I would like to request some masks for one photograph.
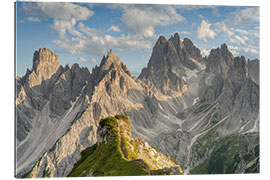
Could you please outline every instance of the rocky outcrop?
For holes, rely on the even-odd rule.
[[[82,152],[82,158],[76,164],[68,176],[87,176],[90,174],[94,176],[105,176],[110,175],[114,176],[127,175],[149,175],[178,174],[183,173],[179,165],[172,160],[169,156],[161,153],[152,147],[142,138],[133,139],[131,136],[130,121],[128,115],[118,115],[114,117],[108,117],[101,120],[99,126],[97,133],[97,144],[96,144]],[[83,165],[88,164],[86,168],[82,169]],[[99,168],[98,169],[100,163],[105,165]],[[88,154],[85,157],[84,154]]]
[[[21,175],[32,168],[32,177],[39,177],[45,176],[56,177],[67,176],[81,157],[81,152],[97,142],[103,142],[102,133],[97,133],[100,119],[117,114],[128,114],[130,118],[133,140],[137,142],[138,148],[143,152],[149,151],[155,156],[155,150],[150,146],[155,145],[162,153],[166,153],[175,158],[176,162],[180,162],[186,174],[212,157],[216,157],[219,152],[214,142],[227,142],[227,137],[236,133],[243,134],[244,143],[242,147],[248,147],[248,151],[242,151],[248,154],[256,147],[249,143],[251,138],[255,141],[259,131],[259,60],[246,61],[244,57],[233,57],[225,44],[218,48],[212,50],[209,56],[202,59],[199,51],[189,39],[180,40],[180,36],[176,34],[167,40],[164,36],[160,36],[154,47],[149,63],[138,78],[134,77],[111,49],[102,59],[101,64],[93,69],[91,73],[85,68],[81,68],[78,64],[63,67],[60,65],[54,74],[48,73],[43,79],[40,84],[29,88],[29,77],[38,70],[39,61],[34,65],[32,70],[28,70],[25,76],[17,78],[17,97],[16,101],[17,121],[17,170]],[[240,163],[237,172],[244,172],[243,167],[248,164],[252,164],[253,159]],[[159,166],[159,170],[168,174],[174,170]],[[202,144],[207,145],[206,140],[213,142],[208,146],[201,146]],[[47,57],[55,63],[57,58]],[[93,169],[86,175],[94,175]],[[137,162],[146,167],[142,161]],[[134,139],[138,136],[145,139]],[[143,153],[139,156],[146,157]]]

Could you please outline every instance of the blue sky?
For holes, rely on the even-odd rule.
[[[167,39],[177,31],[181,39],[190,38],[196,46],[200,48],[202,55],[208,55],[210,49],[220,47],[221,43],[226,43],[231,51],[235,56],[244,55],[248,59],[252,59],[259,58],[259,7],[235,6],[200,6],[162,5],[118,4],[101,4],[71,3],[63,2],[59,3],[51,2],[47,3],[37,2],[17,2],[16,10],[17,14],[16,48],[17,52],[17,74],[22,77],[25,73],[27,68],[31,69],[32,65],[32,57],[35,50],[44,47],[51,49],[59,55],[62,65],[78,63],[81,66],[88,67],[90,71],[94,66],[99,64],[102,58],[111,48],[128,67],[134,75],[138,75],[142,68],[146,66],[151,55],[152,48],[160,35],[164,35]]]

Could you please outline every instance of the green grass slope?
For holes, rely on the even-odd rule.
[[[127,115],[118,115],[114,117],[108,117],[101,120],[99,124],[100,124],[100,128],[107,130],[103,140],[92,146],[87,148],[81,152],[81,158],[74,166],[72,170],[68,176],[71,177],[98,176],[133,176],[157,174],[161,175],[170,173],[169,169],[165,170],[161,170],[153,169],[142,159],[137,159],[137,154],[136,143],[132,138],[131,140],[126,136],[130,135],[130,123],[129,119]],[[124,127],[126,130],[124,131]]]
[[[212,149],[211,155],[207,159],[197,166],[190,170],[190,174],[223,174],[246,173],[259,173],[259,137],[257,133],[241,134],[233,134],[217,140],[210,141],[208,140],[213,138],[209,137],[214,135],[209,134],[199,140],[198,143],[194,146],[193,150],[198,158],[203,157],[205,153],[201,150]]]

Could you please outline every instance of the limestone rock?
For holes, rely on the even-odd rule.
[[[226,44],[222,44],[220,48],[214,49],[211,50],[209,55],[206,60],[206,72],[216,71],[222,74],[226,73],[231,65],[233,61],[234,58],[232,54],[228,49],[227,45]]]
[[[43,81],[49,79],[57,72],[60,65],[60,63],[59,56],[50,50],[46,48],[40,48],[39,51],[35,51],[34,53],[33,60],[32,72],[29,76],[28,84],[30,88],[40,85],[42,82]]]
[[[156,43],[147,67],[143,69],[139,77],[135,78],[111,49],[102,59],[101,64],[93,69],[91,73],[85,68],[81,68],[77,64],[63,67],[57,63],[57,56],[45,49],[40,50],[36,55],[32,70],[27,70],[26,76],[16,78],[17,86],[16,98],[17,124],[17,173],[23,174],[33,168],[33,177],[39,177],[44,176],[44,172],[50,172],[50,177],[60,177],[68,175],[80,157],[80,152],[98,141],[102,141],[97,133],[99,120],[104,117],[128,113],[131,122],[132,137],[142,137],[146,140],[138,139],[138,143],[142,142],[140,149],[148,149],[151,154],[156,154],[151,145],[156,146],[162,153],[166,153],[173,157],[177,162],[181,162],[184,172],[188,174],[194,167],[199,165],[212,156],[213,150],[203,146],[205,138],[212,142],[222,141],[234,133],[241,133],[249,143],[250,133],[255,140],[258,136],[259,128],[259,60],[246,61],[244,57],[233,57],[225,44],[219,48],[213,49],[208,57],[202,59],[199,51],[189,39],[181,40],[177,33],[168,40],[164,36],[160,36]],[[237,172],[243,172],[243,167],[252,161],[239,165]],[[54,68],[49,64],[55,64],[59,68]],[[164,167],[167,172],[175,172]],[[247,147],[253,149],[251,145],[247,143]],[[53,69],[43,70],[50,67]]]
[[[162,93],[167,95],[171,95],[177,93],[178,95],[186,91],[184,86],[184,82],[182,76],[185,75],[185,67],[191,70],[198,68],[195,62],[194,63],[194,58],[201,57],[200,52],[193,44],[192,42],[186,39],[184,44],[177,33],[168,40],[166,40],[164,36],[160,36],[153,49],[152,54],[146,69],[145,67],[139,76],[139,79],[143,80],[146,84],[150,82]]]

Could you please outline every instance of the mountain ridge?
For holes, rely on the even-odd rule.
[[[176,34],[167,41],[164,36],[160,36],[155,46],[147,67],[138,78],[132,76],[126,65],[110,50],[107,55],[103,57],[100,66],[96,66],[90,73],[87,68],[82,68],[75,64],[64,68],[60,65],[56,73],[47,81],[41,81],[41,87],[28,88],[25,84],[31,71],[27,71],[25,76],[17,79],[17,130],[17,154],[20,166],[18,173],[26,172],[41,155],[40,166],[35,166],[37,178],[41,176],[44,171],[49,169],[52,176],[60,177],[67,176],[75,163],[79,160],[81,151],[94,144],[97,140],[97,132],[99,119],[117,114],[129,114],[132,131],[132,138],[137,136],[144,137],[150,144],[159,148],[161,152],[169,154],[178,161],[186,172],[200,164],[194,162],[203,163],[206,158],[211,157],[211,153],[206,147],[203,158],[197,155],[202,153],[199,149],[195,149],[200,139],[199,134],[218,123],[213,133],[217,133],[220,140],[233,133],[254,133],[258,137],[259,127],[259,61],[247,61],[241,57],[237,58],[232,56],[225,44],[213,51],[211,56],[202,58],[197,48],[188,39],[180,40],[180,35]],[[45,135],[41,136],[37,125],[53,132],[58,129],[58,134],[53,137]],[[30,144],[37,147],[38,151],[31,151],[27,148]],[[239,164],[239,172],[244,172],[244,166]],[[40,142],[31,140],[40,135]],[[20,164],[24,159],[28,159],[27,164]],[[219,123],[226,115],[231,117]],[[158,77],[154,74],[162,69]],[[162,56],[157,56],[160,52]],[[207,132],[204,136],[208,136]]]

